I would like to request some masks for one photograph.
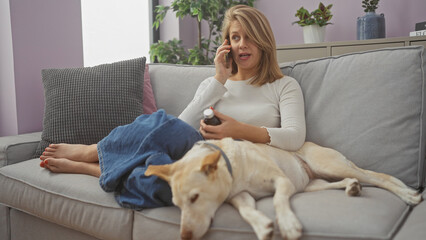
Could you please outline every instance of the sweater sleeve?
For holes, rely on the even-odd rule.
[[[199,129],[200,121],[203,117],[203,110],[215,105],[222,97],[227,91],[224,85],[222,84],[213,77],[210,77],[203,81],[198,88],[193,99],[189,104],[183,111],[179,116],[179,118],[189,124],[196,129]]]
[[[299,84],[295,79],[289,77],[290,81],[286,81],[279,94],[280,101],[279,103],[281,122],[281,127],[277,128],[266,128],[270,137],[270,145],[286,150],[295,151],[301,147],[305,141],[306,133],[306,129],[303,94]]]

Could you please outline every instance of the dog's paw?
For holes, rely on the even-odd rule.
[[[415,191],[411,189],[407,188],[402,190],[402,194],[400,194],[400,197],[408,204],[413,206],[419,204],[422,200],[422,195],[416,191]]]
[[[346,186],[346,187],[345,191],[348,196],[357,196],[361,195],[361,191],[362,187],[358,180],[354,178],[353,178],[344,179],[347,181]]]
[[[265,240],[269,240],[273,239],[274,229],[274,225],[272,221],[263,229],[263,230],[259,237],[259,239]]]
[[[273,221],[262,214],[258,214],[260,215],[256,216],[256,222],[253,222],[252,226],[254,231],[255,231],[257,238],[263,240],[270,240],[273,238],[274,230],[274,226]]]
[[[262,223],[261,225],[253,226],[258,239],[265,240],[270,240],[273,238],[274,230],[274,225],[272,221],[268,219],[268,222],[266,223]]]
[[[278,225],[283,239],[294,240],[300,239],[302,235],[302,226],[295,216],[294,218],[288,218],[282,222],[280,222],[277,218]]]

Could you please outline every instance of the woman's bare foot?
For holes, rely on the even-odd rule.
[[[55,173],[73,173],[90,175],[92,176],[99,177],[101,173],[100,168],[98,163],[94,163],[80,162],[71,160],[64,158],[48,158],[46,159],[40,163],[40,167],[45,168]]]
[[[97,145],[95,144],[90,145],[74,144],[50,144],[39,158],[44,161],[49,158],[63,158],[74,161],[81,162],[93,163],[99,161],[97,153]]]

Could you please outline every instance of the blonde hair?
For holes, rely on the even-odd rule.
[[[250,82],[250,84],[260,86],[266,83],[270,83],[284,76],[281,71],[278,65],[276,53],[276,44],[274,36],[268,20],[258,9],[244,5],[237,5],[232,7],[226,11],[222,27],[222,40],[229,39],[231,23],[234,21],[238,21],[249,38],[261,51],[261,56],[257,71],[258,73]],[[238,70],[235,60],[232,65],[232,74],[236,74]]]

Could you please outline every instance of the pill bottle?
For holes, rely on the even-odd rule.
[[[207,109],[203,111],[204,118],[204,122],[208,125],[220,125],[221,123],[221,122],[214,114],[213,110],[211,109]]]

